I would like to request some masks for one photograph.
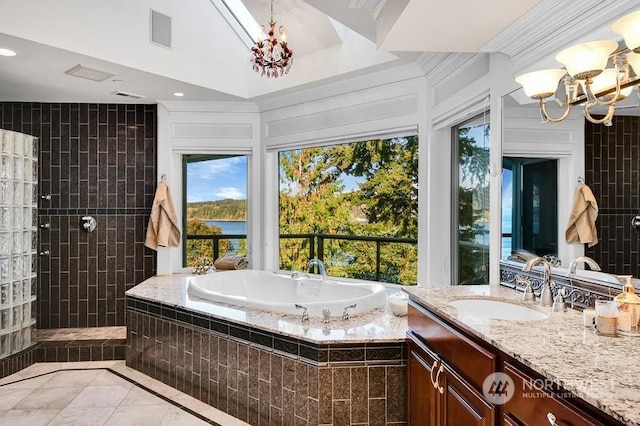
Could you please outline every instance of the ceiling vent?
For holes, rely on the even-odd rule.
[[[150,10],[150,39],[153,44],[157,44],[164,47],[171,48],[171,24],[172,26],[171,17],[163,14],[154,10]]]
[[[117,96],[125,97],[135,99],[142,99],[146,97],[144,96],[132,93],[119,91],[115,91],[111,93]]]
[[[66,74],[98,82],[102,82],[116,75],[115,74],[108,72],[100,70],[87,67],[80,64],[64,72],[67,73]]]

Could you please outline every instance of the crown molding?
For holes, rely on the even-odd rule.
[[[364,9],[369,11],[372,15],[375,20],[379,15],[387,0],[349,0],[347,6],[348,8],[355,9]]]
[[[220,113],[259,113],[257,105],[253,102],[248,101],[244,102],[231,101],[227,102],[223,101],[158,101],[167,111],[172,113],[179,112],[197,112]]]
[[[465,68],[468,63],[476,61],[485,56],[487,53],[462,53],[440,52],[426,52],[419,57],[416,62],[424,72],[432,87],[438,86]]]
[[[419,78],[424,78],[424,74],[420,68],[414,63],[409,63],[370,73],[356,76],[339,81],[328,83],[310,88],[297,90],[297,91],[256,101],[259,111],[263,112],[333,97],[381,86]]]
[[[483,52],[500,52],[509,56],[516,68],[523,68],[546,56],[553,54],[568,44],[611,23],[616,19],[638,8],[638,2],[634,0],[582,0],[578,8],[575,2],[568,1],[562,2],[555,0],[543,0],[488,43],[481,48]]]

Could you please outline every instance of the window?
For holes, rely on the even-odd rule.
[[[248,157],[244,155],[183,155],[184,187],[184,203],[183,246],[183,266],[193,266],[196,260],[203,257],[213,260],[227,252],[246,253],[247,193],[247,169]]]
[[[279,152],[279,230],[280,237],[279,258],[280,268],[284,270],[306,270],[307,262],[312,258],[324,260],[329,275],[404,284],[415,284],[417,279],[418,136],[410,136],[289,150]]]
[[[549,255],[558,255],[558,234],[557,219],[558,215],[557,198],[557,159],[503,157],[502,207],[502,245],[501,258],[505,259],[509,257],[513,251],[522,249],[540,256]]]
[[[452,262],[456,267],[452,268],[452,282],[462,284],[485,284],[489,282],[489,223],[490,219],[489,178],[490,130],[488,113],[453,128],[453,199],[452,211],[456,220],[453,221],[454,229],[453,235],[455,240],[453,245]]]

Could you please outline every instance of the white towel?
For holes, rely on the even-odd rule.
[[[595,222],[598,216],[598,206],[595,198],[590,188],[586,184],[581,184],[577,189],[575,194],[571,213],[565,234],[567,243],[587,243],[590,248],[598,243],[597,232]]]
[[[214,267],[218,270],[234,270],[247,269],[248,265],[248,259],[246,255],[236,255],[231,253],[227,253],[214,261]]]
[[[178,227],[178,222],[168,186],[163,182],[158,185],[155,195],[147,230],[145,246],[157,251],[158,246],[173,247],[179,246],[181,233]]]

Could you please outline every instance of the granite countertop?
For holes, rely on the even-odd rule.
[[[453,299],[484,297],[499,300],[520,302],[521,293],[501,286],[478,285],[474,286],[454,286],[429,289],[417,287],[404,288],[410,298],[464,330],[478,337],[606,413],[626,424],[640,424],[640,363],[637,358],[640,345],[640,337],[606,337],[597,335],[592,329],[583,327],[582,312],[570,309],[566,312],[552,312],[550,308],[534,307],[549,314],[548,319],[533,321],[520,321],[485,319],[462,313],[447,303]]]
[[[395,317],[388,308],[375,310],[363,315],[353,316],[347,321],[343,321],[339,318],[332,318],[330,324],[323,324],[320,318],[313,318],[303,324],[299,315],[288,315],[239,307],[227,304],[209,302],[190,296],[187,292],[188,279],[195,275],[175,274],[174,275],[154,276],[144,281],[126,292],[126,295],[153,302],[159,302],[171,306],[185,308],[191,311],[205,313],[211,316],[248,326],[319,344],[355,343],[404,342],[406,338],[407,322],[406,317]]]

